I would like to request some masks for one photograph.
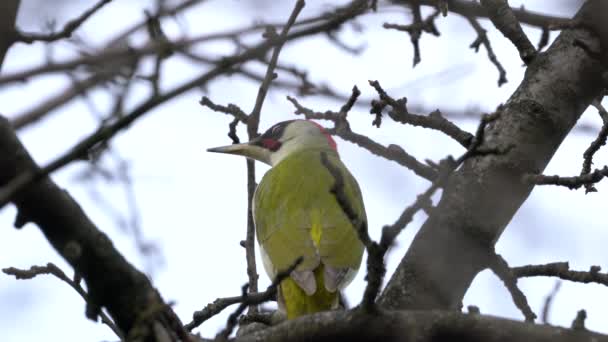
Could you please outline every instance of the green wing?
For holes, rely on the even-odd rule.
[[[357,270],[361,262],[363,247],[352,225],[338,204],[333,194],[329,192],[334,183],[334,178],[321,162],[321,150],[299,152],[286,158],[266,173],[258,187],[254,199],[254,217],[258,239],[265,259],[265,267],[270,276],[274,277],[276,272],[288,268],[300,256],[304,257],[303,263],[298,267],[298,271],[314,270],[321,262],[332,270],[337,270],[338,276],[344,278],[343,269]],[[343,176],[346,193],[355,211],[362,219],[366,220],[364,207],[360,190],[356,181],[340,160],[336,152],[326,151],[329,161],[340,170]],[[338,278],[335,283],[342,281]]]

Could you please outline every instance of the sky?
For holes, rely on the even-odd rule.
[[[241,287],[247,280],[244,248],[238,246],[246,231],[246,172],[243,158],[206,153],[205,148],[231,143],[225,134],[231,118],[198,105],[203,93],[219,104],[236,103],[248,113],[255,102],[258,85],[237,76],[216,79],[204,90],[197,89],[156,108],[112,141],[112,147],[129,165],[135,200],[131,200],[121,184],[96,177],[84,183],[81,176],[88,168],[84,162],[76,162],[53,174],[53,179],[79,202],[85,211],[130,262],[148,274],[166,301],[171,302],[184,324],[190,321],[192,313],[219,297],[238,295]],[[463,148],[438,132],[396,124],[386,119],[380,129],[372,127],[367,100],[375,95],[366,82],[377,79],[393,97],[407,96],[410,103],[444,111],[468,108],[489,112],[508,98],[522,79],[525,70],[514,47],[484,19],[480,22],[487,30],[495,52],[507,71],[508,83],[497,88],[498,73],[482,49],[476,55],[468,46],[476,36],[463,18],[451,14],[436,21],[441,37],[424,34],[421,40],[422,63],[412,69],[412,48],[406,33],[382,29],[383,22],[407,23],[411,16],[395,6],[357,20],[364,32],[359,32],[349,24],[339,34],[348,45],[366,47],[361,55],[353,56],[340,49],[323,36],[302,40],[285,46],[279,60],[306,70],[313,81],[322,82],[347,95],[355,84],[362,90],[361,102],[348,114],[352,129],[386,145],[398,144],[419,159],[439,160],[449,154],[459,156]],[[551,186],[536,187],[507,228],[495,247],[512,266],[569,260],[571,269],[586,270],[592,265],[608,267],[604,244],[608,234],[602,215],[606,205],[608,188],[605,182],[597,185],[598,193],[589,194]],[[61,340],[66,341],[116,341],[108,327],[85,318],[83,301],[69,286],[47,275],[23,282],[0,273],[0,329],[3,341]],[[337,138],[340,155],[362,187],[371,235],[378,239],[382,225],[392,222],[429,184],[402,167]],[[37,162],[44,165],[98,127],[97,115],[108,112],[111,98],[101,90],[64,106],[36,124],[17,133]],[[194,8],[178,18],[163,20],[163,27],[170,37],[194,36],[247,26],[255,21],[284,22],[291,10],[291,2],[215,0]],[[70,275],[72,270],[51,247],[37,228],[30,224],[18,231],[12,227],[16,209],[9,206],[0,209],[0,268],[12,266],[22,268],[54,262]],[[607,289],[599,285],[564,282],[555,298],[549,322],[568,327],[579,309],[587,309],[587,328],[608,334],[604,319]],[[99,12],[79,29],[78,36],[96,47],[144,17],[143,9],[152,9],[153,0],[115,1]],[[65,75],[51,75],[0,89],[0,113],[13,118],[70,84]],[[501,282],[488,270],[478,275],[464,298],[464,306],[477,305],[482,313],[522,320],[521,316]],[[588,109],[579,122],[597,127],[592,134],[574,130],[565,140],[544,173],[572,176],[580,172],[582,154],[599,130],[600,120],[594,109]],[[94,1],[60,1],[53,7],[44,7],[43,0],[23,0],[17,26],[30,31],[43,30],[49,19],[61,24],[90,6]],[[4,74],[44,63],[45,46],[37,43],[30,45],[18,44],[9,51],[2,69]],[[292,93],[281,88],[271,91],[262,110],[261,131],[280,121],[294,118],[292,105],[284,98]],[[169,89],[207,68],[183,58],[175,58],[168,62],[161,87]],[[545,296],[553,289],[556,279],[532,278],[518,281],[533,310],[540,315]],[[390,276],[426,216],[420,212],[400,236],[387,261]],[[526,1],[526,8],[569,17],[576,11],[571,2]],[[140,253],[129,230],[131,222],[139,223],[144,239],[159,247],[163,256],[147,257]],[[339,109],[341,102],[321,97],[297,97],[302,104],[316,110]],[[231,307],[194,330],[205,336],[213,336],[225,323]],[[345,294],[351,304],[357,304],[365,287],[363,267]],[[58,61],[74,55],[74,46],[66,41],[53,44],[53,54]],[[207,44],[197,50],[217,57],[231,53],[231,44]],[[309,0],[300,17],[309,17],[328,7],[328,1]],[[146,86],[136,86],[126,105],[132,107],[147,96]],[[458,119],[456,124],[469,131],[476,129],[476,119]],[[601,149],[594,160],[597,168],[608,163],[607,152]],[[100,160],[103,168],[116,168],[118,162],[109,155]],[[539,40],[540,30],[525,28],[533,43]],[[258,262],[261,289],[270,283]],[[258,180],[269,167],[257,163]],[[145,36],[139,35],[132,43],[141,44]],[[129,215],[134,204],[139,215]],[[510,1],[512,6],[519,6],[522,1]],[[263,65],[254,65],[255,70],[263,71]],[[245,140],[243,128],[238,133]]]

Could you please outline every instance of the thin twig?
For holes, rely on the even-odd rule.
[[[598,266],[591,266],[589,271],[570,271],[568,262],[557,262],[555,263],[536,265],[529,265],[512,268],[513,274],[518,277],[526,277],[541,276],[556,277],[565,280],[581,283],[595,283],[608,286],[608,273],[600,273],[601,268]]]
[[[580,175],[581,177],[590,173],[593,162],[593,157],[600,148],[605,145],[608,137],[608,113],[599,100],[597,100],[592,103],[598,110],[599,113],[602,118],[603,124],[601,129],[596,138],[590,145],[584,153],[583,156],[583,164]],[[595,192],[598,190],[591,184],[585,184],[585,193]]]
[[[15,276],[16,279],[31,279],[39,275],[48,274],[52,275],[66,283],[71,287],[83,298],[86,303],[90,303],[89,294],[80,286],[80,281],[76,281],[77,278],[75,274],[74,279],[70,279],[59,267],[52,263],[47,263],[47,266],[31,266],[29,270],[18,269],[13,267],[1,269],[5,274]],[[119,337],[121,341],[125,341],[125,336],[105,312],[99,310],[99,316],[101,317],[101,321],[105,324]]]
[[[547,324],[549,324],[549,316],[551,309],[552,304],[554,299],[558,292],[561,287],[561,281],[557,280],[555,283],[553,288],[549,294],[545,297],[544,304],[542,310],[541,319],[542,323]]]
[[[234,104],[230,103],[226,106],[216,104],[212,101],[206,96],[203,96],[199,103],[203,106],[205,106],[216,112],[224,113],[232,116],[237,119],[243,123],[247,124],[248,120],[248,115],[238,106]]]
[[[421,60],[419,42],[422,32],[426,32],[436,36],[441,35],[435,25],[435,20],[441,11],[438,10],[423,20],[421,15],[420,4],[416,2],[410,6],[411,7],[414,22],[408,25],[404,25],[388,23],[384,23],[383,26],[386,29],[393,29],[406,32],[410,35],[410,39],[414,49],[413,66],[415,67]]]
[[[248,306],[255,306],[273,299],[276,298],[277,291],[280,283],[289,276],[303,260],[303,257],[298,257],[290,267],[277,273],[276,277],[264,292],[252,296],[247,292],[248,284],[245,284],[242,288],[242,299],[238,308],[229,316],[226,327],[216,335],[216,340],[226,340],[231,333],[238,322],[238,317],[245,311]]]
[[[86,156],[89,149],[99,143],[109,139],[155,107],[197,86],[204,84],[229,70],[234,66],[255,58],[272,47],[277,42],[273,41],[264,42],[235,56],[224,58],[223,63],[205,73],[158,96],[153,96],[137,107],[129,114],[108,125],[103,126],[46,166],[35,172],[22,173],[12,181],[0,190],[0,208],[7,204],[14,195],[30,183],[34,182],[76,160],[81,159]],[[360,12],[351,13],[349,12],[334,16],[327,22],[314,26],[302,29],[289,35],[289,40],[291,40],[324,31],[328,28],[339,24]]]
[[[585,321],[587,317],[586,311],[583,309],[578,311],[576,316],[571,325],[571,329],[574,330],[586,330],[585,325]]]
[[[530,307],[526,297],[517,285],[517,276],[512,271],[505,260],[498,254],[490,255],[490,259],[489,267],[503,282],[505,286],[511,295],[514,303],[518,309],[522,312],[527,322],[533,323],[537,317]]]
[[[260,293],[248,293],[246,297],[239,296],[220,298],[217,299],[211,303],[207,304],[203,309],[193,313],[192,321],[184,326],[189,331],[191,331],[212,317],[218,314],[230,305],[241,303],[246,299],[254,302],[261,303],[265,301],[271,300],[274,298],[267,299],[267,295],[264,291]]]
[[[335,126],[329,132],[336,135],[345,140],[355,144],[365,149],[374,154],[395,162],[411,170],[418,175],[430,181],[434,180],[438,173],[432,167],[420,162],[406,152],[401,147],[392,144],[386,147],[374,141],[367,136],[358,134],[352,131],[346,119],[346,113],[344,105],[340,112],[327,111],[322,113],[313,111],[303,106],[293,97],[287,96],[287,99],[295,106],[295,115],[303,115],[308,119],[315,119],[328,120],[333,122]],[[360,93],[357,87],[355,86],[351,95],[346,104],[355,102]]]
[[[463,147],[467,148],[471,142],[473,135],[461,129],[452,122],[443,117],[438,109],[427,116],[408,113],[407,104],[407,98],[396,100],[386,93],[378,81],[369,81],[369,84],[375,89],[379,96],[379,101],[372,100],[372,114],[376,114],[376,125],[380,126],[382,109],[387,105],[391,106],[392,110],[388,111],[388,115],[395,121],[405,124],[438,130],[452,138],[462,145]]]
[[[298,16],[305,5],[305,0],[298,0],[287,22],[283,27],[281,32],[278,36],[274,28],[270,26],[265,32],[264,37],[269,40],[277,42],[274,49],[267,68],[265,76],[262,83],[259,88],[254,106],[250,114],[248,115],[247,126],[248,135],[250,140],[257,137],[262,107],[272,81],[276,78],[275,69],[277,66],[279,55],[284,44],[287,40],[289,31],[295,22]],[[254,193],[257,186],[255,179],[255,165],[253,161],[248,159],[246,162],[247,166],[248,220],[246,238],[246,250],[247,272],[249,279],[249,291],[253,292],[257,292],[258,288],[257,283],[258,277],[255,260],[255,232],[252,205]],[[253,303],[249,309],[249,313],[257,313],[257,306]]]
[[[608,166],[605,166],[601,169],[596,169],[592,172],[581,176],[566,177],[555,175],[539,175],[529,174],[524,177],[524,181],[539,185],[555,185],[564,186],[570,189],[577,189],[584,185],[597,183],[605,177],[608,177]]]
[[[487,37],[486,30],[481,26],[476,18],[472,17],[467,17],[467,19],[477,34],[477,37],[469,47],[473,48],[477,53],[482,43],[486,49],[488,56],[489,60],[494,64],[497,69],[499,73],[498,86],[502,86],[503,84],[507,82],[506,73],[505,69],[502,65],[498,60]]]

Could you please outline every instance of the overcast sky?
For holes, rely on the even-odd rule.
[[[192,313],[218,297],[239,295],[240,286],[247,281],[243,248],[238,245],[246,231],[246,176],[245,159],[203,152],[209,147],[231,143],[226,134],[230,118],[198,105],[202,92],[195,90],[155,109],[113,140],[112,145],[129,164],[144,238],[159,245],[164,261],[143,257],[137,250],[132,236],[111,214],[107,206],[131,220],[128,201],[123,186],[100,180],[84,183],[77,179],[87,168],[84,163],[74,163],[53,175],[56,182],[70,192],[102,231],[109,235],[118,249],[138,268],[148,271],[166,301],[171,302],[184,324],[190,321]],[[358,33],[348,24],[339,34],[349,45],[367,47],[360,56],[350,55],[329,42],[324,36],[302,40],[284,47],[280,60],[307,69],[312,80],[325,82],[346,95],[357,84],[366,100],[374,96],[366,80],[378,80],[395,97],[407,96],[410,103],[446,110],[472,108],[489,112],[509,97],[523,77],[524,69],[515,48],[485,20],[480,21],[488,31],[495,52],[507,71],[508,84],[497,88],[498,72],[488,60],[483,46],[477,55],[468,46],[476,36],[463,18],[451,14],[436,21],[442,37],[423,35],[421,42],[422,62],[412,69],[412,48],[407,34],[382,29],[382,22],[408,22],[401,8],[396,7],[360,18],[364,33]],[[608,230],[602,215],[606,208],[608,188],[605,181],[597,186],[599,192],[592,194],[555,187],[537,187],[506,229],[496,248],[512,266],[568,260],[572,269],[587,270],[592,265],[607,266],[605,247]],[[70,287],[47,275],[21,282],[0,273],[0,329],[4,341],[60,340],[65,341],[117,340],[106,326],[84,318],[84,302]],[[338,139],[339,153],[362,187],[372,237],[379,237],[381,226],[392,222],[429,184],[400,166]],[[111,104],[104,92],[94,92],[87,102],[81,99],[61,108],[36,125],[18,133],[37,162],[45,164],[95,129],[98,123],[94,112],[106,113]],[[169,36],[176,38],[185,32],[192,36],[246,26],[255,20],[284,21],[291,11],[291,1],[210,1],[175,19],[162,22]],[[438,133],[385,121],[380,129],[371,126],[368,104],[362,102],[349,115],[352,129],[384,144],[396,143],[418,158],[436,160],[463,152],[461,146]],[[16,209],[10,206],[0,210],[0,267],[26,267],[54,262],[71,275],[72,269],[54,251],[36,227],[30,224],[20,231],[12,228]],[[564,282],[553,304],[551,323],[569,326],[578,309],[587,309],[587,327],[608,334],[605,323],[607,289],[597,285],[581,285]],[[142,9],[151,8],[153,1],[116,1],[112,2],[79,29],[79,36],[97,46],[144,17]],[[69,79],[61,75],[40,78],[24,84],[0,88],[0,112],[12,118],[69,85]],[[487,270],[477,277],[465,297],[464,305],[477,305],[483,313],[518,319],[523,319],[501,282]],[[18,26],[31,31],[41,30],[50,18],[62,23],[89,7],[94,1],[62,1],[55,7],[42,7],[43,0],[23,0]],[[217,103],[238,103],[247,113],[253,107],[258,85],[238,77],[218,79],[209,85],[207,95]],[[575,175],[581,171],[582,155],[595,133],[570,133],[545,172],[549,174]],[[45,62],[43,44],[17,45],[10,50],[2,70],[5,74]],[[291,93],[280,89],[270,92],[262,112],[261,131],[276,122],[294,118],[292,105],[284,98]],[[165,70],[163,88],[168,89],[202,71],[204,67],[180,58],[173,58]],[[519,281],[534,311],[540,315],[545,296],[552,290],[556,280],[536,278]],[[420,212],[398,239],[398,245],[388,257],[389,276],[427,216]],[[569,17],[577,10],[563,1],[556,2],[526,1],[526,8]],[[365,287],[364,266],[346,292],[351,304],[357,304]],[[338,109],[342,103],[318,97],[299,98],[302,104],[317,110]],[[196,330],[212,337],[224,324],[231,307]],[[309,0],[301,16],[310,17],[327,7],[328,1]],[[204,46],[200,51],[218,56],[232,52],[229,43]],[[73,44],[56,43],[55,55],[59,60],[73,55]],[[137,87],[128,102],[132,107],[147,96],[146,87]],[[588,110],[580,121],[599,127],[600,120],[594,110]],[[597,167],[608,164],[608,154],[602,149],[594,159]],[[457,120],[462,129],[475,130],[476,120]],[[538,42],[540,30],[526,28],[532,42]],[[101,163],[107,168],[116,167],[116,161],[108,155]],[[270,284],[259,263],[261,289]],[[258,180],[268,167],[258,164]],[[522,1],[510,1],[516,7]]]

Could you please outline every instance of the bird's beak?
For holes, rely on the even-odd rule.
[[[208,152],[231,154],[243,156],[266,163],[270,163],[270,151],[260,146],[256,145],[256,139],[246,143],[228,145],[226,146],[216,147],[207,149]]]

